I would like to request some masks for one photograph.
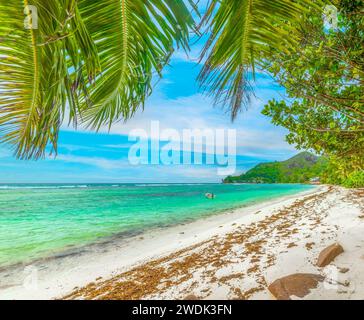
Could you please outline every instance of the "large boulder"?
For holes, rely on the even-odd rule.
[[[309,294],[311,289],[317,288],[319,282],[323,282],[324,278],[323,276],[314,274],[309,274],[300,273],[296,274],[293,274],[279,279],[273,282],[268,288],[272,295],[278,300],[290,300],[292,296],[296,296],[302,298]]]
[[[320,267],[324,267],[328,265],[339,255],[344,252],[344,251],[343,247],[339,244],[336,243],[331,245],[322,251],[321,252],[318,258],[317,262],[317,266]]]

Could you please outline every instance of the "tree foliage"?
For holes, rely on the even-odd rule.
[[[312,178],[321,177],[326,170],[327,162],[325,158],[320,157],[320,158],[308,152],[303,152],[285,161],[279,162],[262,163],[249,170],[245,173],[239,176],[229,176],[223,181],[226,183],[308,183]]]
[[[265,63],[265,67],[286,90],[288,98],[280,101],[271,100],[262,113],[271,117],[274,124],[286,127],[290,132],[287,138],[288,142],[294,144],[303,149],[313,149],[318,153],[328,155],[331,160],[331,175],[327,175],[327,182],[345,183],[346,179],[355,172],[362,172],[364,165],[364,92],[363,88],[364,72],[364,4],[363,0],[351,1],[340,1],[339,8],[339,23],[337,29],[329,29],[325,26],[320,12],[313,11],[307,18],[299,31],[300,45],[285,52],[281,51],[274,51],[269,59]]]

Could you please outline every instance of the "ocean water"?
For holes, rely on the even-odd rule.
[[[198,184],[149,184],[65,185],[0,185],[0,267],[18,263],[28,263],[35,259],[52,256],[65,250],[104,240],[109,237],[117,235],[129,235],[145,231],[152,228],[161,228],[191,221],[223,212],[223,211],[307,190],[313,187],[306,185],[250,185]],[[204,195],[207,191],[215,194],[216,198],[212,200],[206,199]]]

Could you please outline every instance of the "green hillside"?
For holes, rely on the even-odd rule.
[[[315,177],[320,177],[326,166],[326,161],[323,157],[318,157],[308,152],[303,152],[285,161],[280,162],[262,163],[243,174],[239,176],[229,176],[223,180],[224,183],[304,183]]]

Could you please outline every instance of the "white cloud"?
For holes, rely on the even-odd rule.
[[[160,96],[151,100],[147,104],[144,112],[139,111],[132,119],[125,123],[117,123],[113,125],[110,131],[107,127],[101,128],[101,132],[128,136],[134,129],[142,129],[146,131],[150,139],[154,140],[159,138],[151,133],[151,125],[152,121],[158,121],[160,126],[160,131],[171,129],[177,130],[181,136],[184,129],[188,129],[192,130],[197,129],[203,130],[210,129],[214,130],[221,129],[235,129],[237,133],[237,144],[238,154],[242,155],[263,157],[267,155],[266,159],[274,159],[285,153],[291,153],[294,149],[294,147],[285,142],[285,138],[286,131],[269,124],[269,120],[260,115],[260,111],[266,99],[253,99],[252,104],[249,110],[243,112],[233,124],[228,116],[223,110],[213,106],[212,100],[201,94],[197,94],[187,97],[182,97],[175,99],[167,99]],[[126,148],[131,145],[127,143],[119,145],[109,145],[106,147],[122,148]],[[272,93],[267,90],[263,93],[270,96]]]
[[[271,150],[285,149],[292,150],[292,146],[290,146],[285,142],[284,137],[286,132],[269,124],[269,119],[264,119],[260,114],[260,110],[264,102],[257,99],[253,101],[252,106],[249,110],[242,113],[234,123],[231,122],[228,115],[222,110],[214,107],[211,100],[200,94],[198,94],[188,97],[183,97],[172,100],[162,100],[150,102],[143,113],[139,112],[135,117],[126,123],[121,123],[115,124],[110,131],[115,134],[127,135],[136,128],[146,130],[151,139],[156,139],[151,134],[151,121],[159,121],[160,126],[160,130],[173,129],[178,130],[182,136],[182,129],[198,129],[202,130],[209,129],[235,129],[237,132],[237,144],[238,148],[253,148]],[[107,127],[101,130],[107,132]]]
[[[117,160],[112,160],[104,158],[96,157],[77,156],[69,155],[59,155],[56,159],[56,161],[62,161],[72,163],[82,164],[94,166],[104,169],[110,170],[117,169],[124,169],[129,167],[130,166],[128,162],[123,159]]]
[[[200,55],[203,48],[203,46],[199,44],[196,44],[192,45],[189,52],[185,52],[184,50],[178,50],[174,52],[172,57],[172,61],[176,61],[179,62],[181,61],[191,63],[195,63],[195,64],[200,62]]]
[[[56,161],[62,161],[64,162],[94,166],[103,170],[109,171],[114,173],[113,179],[117,179],[119,174],[123,182],[154,182],[158,181],[169,182],[186,182],[190,181],[203,182],[219,182],[222,177],[218,175],[217,167],[211,166],[209,167],[201,165],[143,165],[133,166],[129,164],[127,160],[113,160],[97,157],[74,156],[66,155],[60,155]]]
[[[295,149],[285,141],[285,136],[287,132],[281,128],[271,125],[269,119],[260,114],[262,108],[267,101],[273,97],[276,97],[282,92],[272,87],[273,81],[267,78],[263,78],[258,80],[256,91],[257,98],[253,97],[251,103],[249,110],[242,112],[233,124],[230,120],[230,116],[221,108],[214,107],[212,99],[204,95],[199,93],[189,96],[184,96],[173,99],[166,97],[163,91],[163,86],[157,86],[152,96],[148,99],[144,111],[138,111],[134,117],[125,123],[123,122],[116,123],[112,126],[110,132],[108,127],[102,127],[100,132],[128,136],[134,129],[142,129],[146,131],[150,139],[155,140],[159,138],[151,133],[151,125],[152,121],[158,121],[160,126],[160,131],[171,129],[177,130],[181,136],[184,129],[198,129],[203,130],[210,129],[214,130],[221,129],[235,129],[237,133],[237,154],[242,155],[263,158],[271,160],[278,159],[282,159],[293,153]],[[119,149],[124,148],[128,148],[131,144],[125,143],[126,144],[105,145],[104,147]],[[167,83],[169,79],[162,79],[161,82],[165,81]]]

